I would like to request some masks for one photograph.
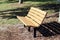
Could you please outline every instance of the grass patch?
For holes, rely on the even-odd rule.
[[[16,19],[0,19],[0,25],[7,24],[12,24],[10,25],[14,24],[12,25],[20,23],[22,23],[18,21],[20,20]]]
[[[13,10],[13,9],[16,9],[19,8],[19,6],[16,6],[15,5],[13,6],[13,4],[15,4],[15,3],[4,3],[3,2],[0,4],[0,25],[7,24],[8,25],[8,24],[11,24],[12,25],[12,24],[18,24],[18,23],[22,23],[16,18],[15,20],[14,18],[10,18],[10,19],[8,19],[10,16],[14,16],[15,14],[14,13],[9,13],[8,11],[5,10]],[[4,15],[6,18],[3,18]],[[6,11],[6,13],[4,13],[4,11]],[[6,16],[8,16],[8,18]],[[14,11],[14,12],[16,12]],[[3,12],[2,11],[3,11]],[[8,12],[8,13],[7,13]],[[2,17],[1,16],[2,16]]]
[[[10,4],[7,3],[5,4],[0,4],[0,11],[7,10],[18,8],[20,6],[13,6],[12,3],[8,3]]]

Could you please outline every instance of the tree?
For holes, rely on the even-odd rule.
[[[22,4],[23,2],[23,0],[19,0],[19,4]]]
[[[58,9],[59,11],[59,16],[58,21],[60,24],[60,9]],[[56,2],[60,4],[60,0],[56,0],[58,1]]]

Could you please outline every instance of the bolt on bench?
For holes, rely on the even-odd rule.
[[[36,37],[36,28],[40,26],[42,23],[47,13],[48,12],[46,12],[34,7],[31,7],[31,8],[28,13],[27,16],[23,17],[19,16],[16,17],[22,22],[23,22],[23,24],[29,28],[28,30],[30,31],[30,27],[33,27],[34,29],[34,37]]]

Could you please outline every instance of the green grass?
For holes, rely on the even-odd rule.
[[[3,3],[5,4],[0,4],[0,11],[12,9],[18,8],[14,6],[13,7],[12,3],[7,4],[9,3],[7,3]]]
[[[27,1],[23,3],[34,6],[35,4],[35,6],[47,4],[57,4],[57,2],[55,1],[46,1],[44,2],[40,1],[42,2],[38,1]]]
[[[6,17],[7,18],[0,17],[0,25],[7,24],[16,24],[21,23],[17,18],[15,19],[13,18],[9,19]],[[2,3],[4,4],[0,4],[0,11],[11,10],[14,9],[19,8],[19,6],[13,6],[12,3]],[[0,12],[0,16],[15,16],[14,15],[14,13],[11,14],[7,13],[9,14],[5,14],[2,12],[3,13]],[[8,12],[9,11],[7,11],[7,12]],[[13,14],[13,15],[12,15],[12,14]]]
[[[0,25],[7,24],[11,24],[12,25],[16,24],[21,23],[21,21],[20,23],[18,19],[0,19]]]

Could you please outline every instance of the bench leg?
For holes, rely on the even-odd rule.
[[[30,31],[30,27],[28,27],[28,29],[29,33]],[[27,26],[24,25],[24,27],[27,27]]]
[[[30,32],[30,27],[28,27],[28,31]]]
[[[36,28],[34,28],[34,38],[36,38]]]
[[[26,27],[25,24],[24,27]]]

